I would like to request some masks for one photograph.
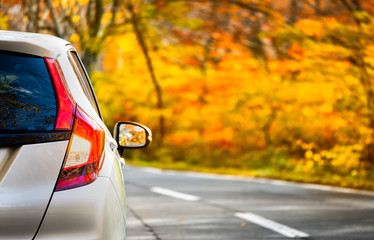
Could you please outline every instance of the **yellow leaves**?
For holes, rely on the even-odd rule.
[[[0,12],[0,30],[7,30],[8,27],[7,18],[4,13]]]
[[[110,23],[113,15],[111,12],[107,12],[103,14],[102,20],[102,24],[106,25]]]
[[[316,114],[316,110],[315,112],[314,108],[307,106],[306,106],[302,108],[302,113],[306,116],[311,117],[315,115]]]
[[[334,18],[330,17],[326,17],[322,19],[323,22],[323,26],[327,29],[332,30],[337,28],[341,26],[341,24]]]
[[[321,162],[321,158],[322,159],[320,154],[314,154],[313,157],[313,161],[317,162]]]
[[[77,4],[77,1],[75,0],[53,0],[52,3],[55,6],[61,6],[65,8],[68,8],[73,6]],[[87,5],[89,1],[89,0],[78,0],[79,5]]]
[[[80,39],[79,35],[77,34],[73,34],[71,35],[69,41],[70,39],[70,42],[74,43],[78,43]]]
[[[227,72],[231,71],[237,73],[236,71],[239,71],[247,75],[248,74],[250,70],[254,70],[259,68],[262,66],[261,65],[257,59],[249,57],[245,55],[242,55],[233,53],[231,54],[226,54],[222,61],[220,62],[218,66],[218,70],[224,71]],[[240,74],[236,74],[235,73],[236,77],[241,77]]]
[[[334,64],[342,62],[345,64],[349,63],[342,60],[347,57],[351,56],[351,51],[348,49],[344,47],[333,44],[327,43],[312,42],[310,41],[305,44],[304,48],[305,52],[305,56],[309,58],[308,60],[311,61],[317,61],[321,62],[325,64],[325,66],[329,66],[331,62],[332,63]]]
[[[303,33],[308,36],[312,36],[316,38],[320,38],[323,29],[320,21],[307,19],[303,19],[301,20],[300,20],[295,23],[295,27],[301,31]]]
[[[352,150],[355,151],[360,152],[364,150],[364,146],[360,144],[356,144],[352,145]]]
[[[363,146],[359,144],[349,145],[346,146],[342,145],[338,145],[333,148],[329,150],[324,150],[320,152],[315,152],[310,149],[305,151],[304,158],[305,156],[303,171],[307,172],[312,170],[313,168],[330,166],[342,170],[348,170],[355,171],[354,169],[359,167],[360,161],[360,152],[363,150]]]
[[[132,52],[138,48],[137,42],[135,34],[125,34],[127,35],[122,35],[117,37],[115,40],[115,42],[119,45],[117,46],[121,49],[125,52]]]
[[[310,159],[313,157],[313,151],[311,150],[309,150],[305,152],[305,158]]]
[[[374,45],[372,44],[370,45],[368,45],[365,50],[365,55],[366,55],[364,59],[364,61],[372,67],[374,67]]]
[[[307,152],[310,152],[306,155],[309,156],[309,158],[312,157],[313,152],[312,151],[313,147],[314,149],[314,143],[303,143],[301,139],[299,139],[297,143],[298,143],[298,146],[299,144],[302,148],[303,149],[307,150]]]
[[[72,22],[76,24],[77,23],[79,22],[80,18],[80,16],[78,15],[76,15],[72,17]]]
[[[367,145],[369,145],[374,142],[373,141],[372,135],[371,135],[373,130],[365,126],[363,126],[359,128],[359,132],[361,135],[363,139],[364,144]]]
[[[300,71],[304,70],[304,63],[296,60],[286,60],[285,62],[284,60],[284,64],[283,67],[287,70],[292,73],[300,72]]]
[[[367,56],[369,57],[365,57],[365,59],[364,59],[366,63],[370,65],[372,67],[374,67],[374,56]]]
[[[308,160],[308,162],[307,160],[304,166],[304,170],[305,172],[309,172],[313,167],[314,166],[314,162],[312,160]]]
[[[326,150],[321,152],[321,157],[326,160],[324,161],[328,163],[329,163],[334,167],[338,167],[342,169],[351,169],[359,167],[360,161],[360,154],[363,149],[363,146],[359,144],[355,144],[353,145],[345,145],[347,146],[342,145],[342,146],[338,145],[334,147],[334,148],[330,150]]]
[[[349,86],[357,86],[358,83],[359,85],[359,79],[358,79],[355,77],[351,75],[346,75],[348,76],[343,76],[344,82]]]
[[[334,109],[333,108],[332,104],[328,102],[327,102],[323,104],[319,107],[319,112],[324,113],[322,114],[327,114],[333,112]]]
[[[356,170],[352,170],[351,172],[351,176],[353,176],[353,177],[357,175],[358,173],[358,171]]]
[[[347,161],[346,157],[343,155],[339,155],[339,156],[331,161],[331,165],[335,167],[342,166],[340,165],[345,165]]]
[[[371,17],[372,18],[369,13],[368,13],[364,11],[355,11],[353,14],[356,19],[361,22],[365,22],[370,21]]]
[[[308,82],[299,82],[292,85],[292,87],[287,88],[288,91],[285,93],[292,94],[297,101],[301,104],[316,104],[320,105],[322,103],[326,104],[326,106],[333,103],[336,99],[335,84],[327,82],[313,81]],[[312,110],[305,110],[308,111],[314,111]]]
[[[342,128],[347,126],[347,122],[342,118],[336,118],[334,121],[332,127],[333,125],[333,129],[337,129]]]

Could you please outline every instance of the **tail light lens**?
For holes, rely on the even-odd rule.
[[[72,131],[63,167],[58,180],[56,191],[65,190],[89,184],[96,180],[99,171],[100,159],[102,158],[105,138],[105,132],[94,120],[75,104],[67,90],[66,81],[59,65],[56,59],[44,57],[44,60],[54,84],[57,106],[57,114],[55,128],[56,131]]]
[[[57,115],[55,127],[55,130],[71,130],[73,122],[73,116],[75,109],[75,103],[71,99],[66,89],[64,76],[58,63],[56,59],[50,58],[45,57],[44,60],[47,66],[50,75],[53,80],[55,90],[56,94],[57,108]]]
[[[90,117],[78,107],[77,107],[72,135],[69,144],[63,169],[60,174],[56,190],[57,191],[69,189],[89,184],[96,180],[98,174],[100,162],[103,153],[105,137],[104,130]]]

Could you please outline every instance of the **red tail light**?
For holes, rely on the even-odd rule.
[[[100,160],[103,154],[105,135],[104,130],[89,116],[85,112],[79,108],[71,98],[67,89],[66,83],[59,64],[56,59],[48,58],[45,57],[44,59],[53,82],[55,90],[57,106],[57,115],[56,119],[55,130],[59,131],[64,130],[72,130],[72,133],[65,158],[64,165],[59,177],[56,189],[58,191],[69,189],[89,184],[96,180],[99,170]],[[75,121],[74,119],[75,112]]]
[[[78,107],[77,107],[72,135],[69,144],[63,169],[60,174],[56,191],[68,189],[86,185],[96,180],[99,169],[100,161],[103,153],[105,137],[104,130],[90,117]]]
[[[50,58],[45,57],[44,60],[46,64],[49,71],[51,77],[53,81],[56,94],[57,108],[57,115],[55,127],[55,130],[71,130],[73,122],[73,116],[75,109],[75,103],[71,99],[68,93],[64,84],[65,80],[60,67],[56,59]]]

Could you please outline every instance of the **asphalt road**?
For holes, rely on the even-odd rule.
[[[293,238],[327,240],[337,239],[342,240],[374,240],[374,192],[357,191],[346,189],[325,187],[317,185],[299,184],[273,180],[231,177],[183,172],[163,171],[157,169],[141,168],[126,166],[125,174],[128,211],[127,227],[128,235],[127,240],[227,240],[288,239]]]

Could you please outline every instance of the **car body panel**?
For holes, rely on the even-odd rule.
[[[0,148],[1,165],[0,174],[0,239],[30,239],[34,236],[46,210],[52,193],[53,193],[57,178],[60,171],[67,147],[68,141],[50,142],[49,143],[25,145],[21,147],[13,148]]]
[[[124,160],[118,156],[118,154],[117,150],[113,151],[109,149],[106,149],[105,153],[105,157],[103,161],[99,175],[101,177],[106,177],[110,178],[113,186],[115,190],[118,195],[118,199],[122,208],[124,213],[125,213],[126,200],[125,193],[124,183],[123,179],[124,179],[122,175],[124,171]],[[108,146],[106,146],[106,148],[111,148]],[[118,157],[120,160],[121,161],[118,161]]]
[[[24,53],[37,56],[56,58],[61,54],[61,46],[68,45],[70,43],[62,39],[49,35],[33,33],[28,33],[12,31],[1,31],[0,44],[0,50],[12,51],[15,52]]]
[[[42,240],[52,239],[56,240],[69,239],[81,240],[96,239],[124,239],[125,235],[125,219],[122,207],[119,203],[117,194],[114,189],[110,179],[106,177],[100,177],[95,181],[87,186],[54,193],[53,198],[46,214],[45,218],[37,235],[35,240]]]

